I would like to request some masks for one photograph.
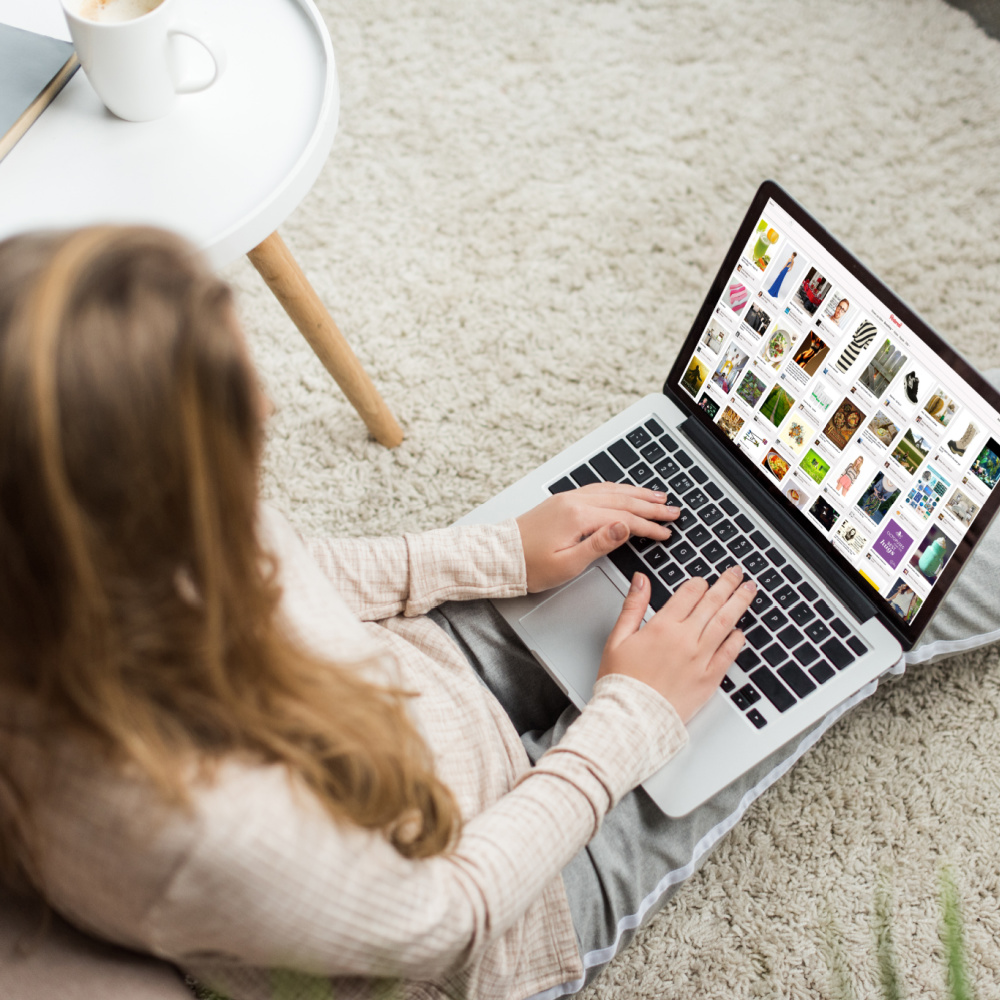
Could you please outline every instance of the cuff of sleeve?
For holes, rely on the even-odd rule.
[[[515,520],[511,518],[498,524],[462,525],[405,536],[411,569],[410,596],[405,611],[406,616],[419,615],[448,600],[468,600],[480,598],[503,598],[521,596],[527,592],[526,569],[520,533]]]
[[[584,791],[594,808],[596,824],[627,793],[669,761],[688,741],[687,730],[673,706],[655,690],[638,680],[622,675],[608,675],[598,680],[591,700],[560,742],[540,759],[535,769],[552,770]]]

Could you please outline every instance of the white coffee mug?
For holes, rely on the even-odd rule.
[[[61,0],[71,36],[82,66],[90,82],[107,108],[119,117],[133,122],[149,121],[163,117],[171,111],[178,95],[204,91],[218,80],[225,68],[225,50],[204,28],[183,22],[177,11],[177,0],[83,0]],[[214,71],[210,78],[198,81],[182,80],[176,41],[180,35],[197,41],[213,59]]]

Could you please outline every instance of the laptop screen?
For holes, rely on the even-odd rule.
[[[912,640],[919,634],[1000,501],[1000,418],[993,391],[961,358],[774,185],[764,185],[667,382],[677,395],[690,402],[699,421],[712,423],[718,436],[846,568],[857,574],[880,605]]]

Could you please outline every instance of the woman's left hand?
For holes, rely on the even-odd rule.
[[[534,593],[554,587],[575,577],[594,560],[620,546],[631,534],[664,541],[672,532],[663,522],[676,519],[680,512],[677,507],[666,505],[666,494],[639,487],[607,483],[598,483],[551,496],[536,507],[517,518],[526,562],[528,591]]]

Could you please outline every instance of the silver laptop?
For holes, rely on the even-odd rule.
[[[561,589],[493,603],[573,702],[582,707],[591,695],[605,641],[636,569],[652,581],[651,615],[690,576],[714,579],[736,561],[758,584],[757,598],[740,623],[748,641],[718,690],[689,725],[690,744],[643,786],[667,815],[683,816],[892,667],[915,642],[1000,505],[1000,394],[776,184],[766,181],[758,191],[660,394],[650,394],[463,518],[464,523],[494,521],[526,511],[548,495],[598,481],[629,482],[666,491],[683,512],[668,543],[634,537]]]

